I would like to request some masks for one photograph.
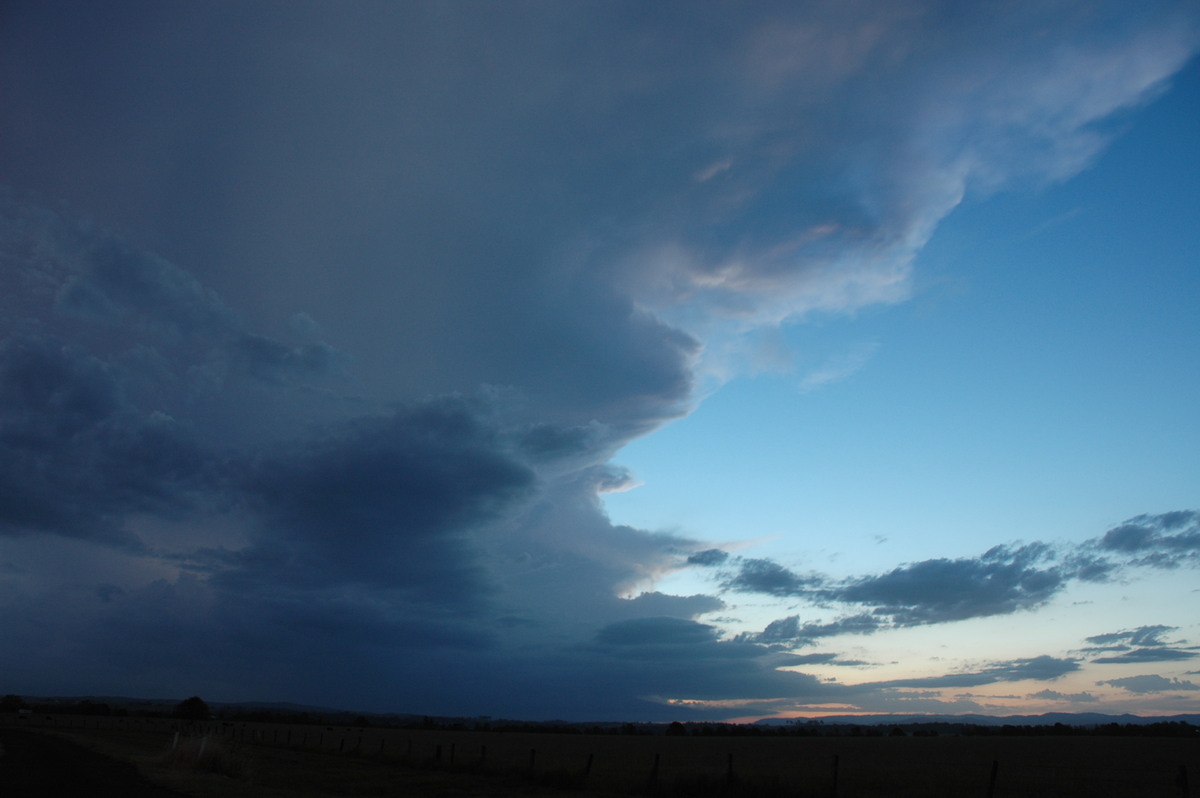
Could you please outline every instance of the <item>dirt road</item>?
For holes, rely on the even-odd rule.
[[[104,756],[71,742],[47,735],[20,729],[2,728],[0,732],[0,789],[7,798],[41,798],[52,795],[75,795],[99,798],[182,798],[182,794],[158,786],[144,779],[133,764]]]

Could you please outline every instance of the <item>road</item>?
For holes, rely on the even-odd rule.
[[[50,795],[75,795],[95,798],[183,798],[182,794],[153,784],[141,776],[133,764],[104,756],[71,742],[47,735],[21,729],[0,728],[0,790],[6,798],[43,798]]]

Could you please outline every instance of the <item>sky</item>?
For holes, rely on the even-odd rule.
[[[0,20],[0,692],[283,701],[363,711],[590,721],[700,721],[839,714],[1108,712],[1159,715],[1200,712],[1200,164],[1200,2],[654,2],[92,2],[7,0]]]

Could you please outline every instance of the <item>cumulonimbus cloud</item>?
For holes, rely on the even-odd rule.
[[[688,412],[734,338],[781,322],[905,299],[918,250],[964,195],[1024,180],[1057,180],[1081,170],[1105,143],[1104,119],[1153,97],[1198,46],[1196,14],[1174,2],[1121,5],[1117,37],[1073,3],[958,13],[952,2],[666,7],[653,16],[606,4],[600,14],[535,3],[524,16],[507,7],[294,3],[278,16],[217,3],[187,10],[188,25],[155,4],[93,4],[28,3],[1,31],[0,172],[21,190],[0,195],[0,534],[5,535],[5,669],[52,693],[85,658],[109,684],[166,693],[179,683],[291,692],[291,698],[479,711],[519,682],[546,699],[528,712],[599,708],[620,718],[649,713],[644,695],[760,700],[845,695],[841,688],[783,668],[817,664],[777,648],[852,633],[1027,610],[1051,599],[1070,578],[1101,578],[1131,564],[1188,566],[1195,558],[1195,515],[1136,518],[1071,561],[1033,545],[1000,547],[977,558],[927,560],[844,581],[725,553],[702,541],[612,524],[597,497],[630,480],[607,462],[621,446]],[[723,639],[696,617],[724,606],[717,595],[620,597],[688,564],[713,570],[719,591],[822,602],[842,613],[829,622],[788,617],[741,639]],[[976,684],[1069,672],[1063,661],[1024,660],[946,678]],[[1055,30],[1056,47],[1039,47],[1033,31]]]

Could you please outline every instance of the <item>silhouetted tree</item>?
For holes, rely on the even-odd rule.
[[[22,709],[28,708],[27,704],[20,696],[13,694],[7,694],[0,698],[0,712],[16,712]]]
[[[187,720],[206,720],[211,718],[211,713],[209,707],[202,699],[197,696],[193,696],[180,702],[175,708],[172,716]]]

